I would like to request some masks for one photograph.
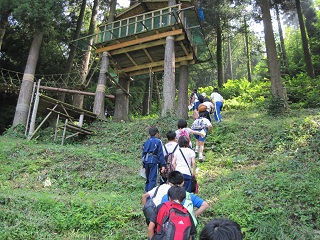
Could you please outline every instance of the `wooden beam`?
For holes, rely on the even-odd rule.
[[[144,64],[132,67],[121,69],[125,72],[129,72],[136,71],[144,69],[147,69],[155,67],[164,65],[164,61],[162,60],[163,61],[159,61],[151,63]],[[175,62],[177,62],[193,60],[193,55],[192,53],[188,55],[183,57],[176,58]]]
[[[130,55],[129,53],[125,53],[125,54],[129,59],[132,63],[133,65],[137,66],[138,65]]]
[[[131,72],[128,72],[128,73],[131,77],[136,76],[143,74],[148,74],[150,71],[150,69],[144,69],[140,70]],[[164,70],[164,66],[157,66],[159,67],[154,67],[152,68],[152,72],[160,72]],[[176,63],[175,67],[178,68],[180,67],[182,61],[180,62],[176,62]],[[195,61],[193,60],[189,61],[188,60],[188,64],[193,65],[191,64],[195,64]]]
[[[112,55],[112,56],[128,52],[139,50],[147,48],[156,46],[163,45],[166,43],[166,39],[162,39],[151,42],[144,43],[137,45],[131,46],[123,48],[110,51],[110,55]],[[175,39],[175,41],[181,41],[185,39],[185,35],[184,34],[182,35],[178,35]]]
[[[135,45],[146,42],[153,41],[159,39],[165,38],[168,36],[172,36],[184,34],[182,29],[177,29],[179,30],[174,30],[162,33],[157,34],[155,35],[149,36],[142,38],[136,39],[129,41],[117,44],[96,49],[96,53],[104,52],[105,51],[110,52],[110,51],[130,46]]]
[[[147,50],[145,49],[143,49],[145,53],[148,57],[151,62],[154,62],[153,58],[151,56]]]
[[[40,84],[40,89],[51,91],[55,91],[60,92],[76,94],[91,96],[95,96],[95,93],[91,92],[87,92],[76,90],[67,89],[51,87],[45,86],[41,86]],[[113,95],[105,95],[105,97],[113,99],[116,97]]]

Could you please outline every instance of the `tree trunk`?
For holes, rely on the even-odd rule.
[[[306,33],[305,26],[302,13],[301,7],[300,0],[295,0],[296,4],[297,13],[299,22],[300,32],[301,32],[302,44],[303,47],[306,64],[306,69],[309,76],[309,77],[314,79],[315,77],[314,69],[313,66],[310,52],[309,47],[308,41]]]
[[[279,112],[283,113],[287,108],[287,97],[282,83],[281,76],[279,60],[277,54],[276,45],[274,37],[272,22],[270,13],[269,0],[261,0],[261,6],[262,16],[264,27],[265,40],[268,63],[268,67],[270,75],[271,86],[271,90],[273,98],[280,101],[280,104],[275,106]]]
[[[91,54],[91,46],[93,42],[93,37],[90,38],[88,47],[84,55],[81,67],[80,68],[80,77],[79,86],[80,90],[83,90],[88,73],[89,69],[89,65]],[[94,0],[92,11],[88,35],[93,35],[95,30],[98,11],[99,5],[99,0]],[[84,96],[82,95],[74,95],[73,98],[73,105],[79,108],[83,108],[83,102]]]
[[[217,16],[217,30],[216,28],[217,36],[217,61],[218,79],[218,86],[221,87],[222,87],[224,82],[223,71],[222,54],[222,32],[220,22],[220,18],[221,17]]]
[[[34,78],[35,73],[40,50],[44,32],[36,32],[34,36],[32,44],[30,49],[28,58],[23,77],[22,82],[20,89],[16,110],[13,122],[13,126],[16,126],[20,124],[26,126],[30,105],[33,86]]]
[[[104,111],[105,113],[104,106],[105,97],[106,87],[106,73],[109,66],[109,59],[107,55],[107,52],[103,52],[102,55],[101,65],[100,70],[98,81],[98,85],[97,85],[95,97],[94,101],[93,112],[94,113],[98,116],[103,119],[105,118]]]
[[[1,50],[3,39],[5,34],[6,28],[8,24],[8,18],[10,14],[10,12],[8,12],[6,17],[5,15],[2,19],[2,21],[0,21],[0,50]]]
[[[180,68],[179,88],[178,95],[178,105],[177,114],[179,118],[189,119],[188,118],[188,80],[189,76],[188,71],[188,62],[182,62]]]
[[[247,66],[248,81],[250,82],[252,81],[251,70],[251,62],[250,47],[249,34],[249,30],[246,19],[244,20],[245,22],[245,38],[246,50]]]
[[[150,75],[148,79],[146,79],[146,83],[145,90],[143,98],[142,109],[142,115],[144,116],[149,115],[152,102],[152,98],[153,80],[154,74],[150,73]]]
[[[228,57],[227,61],[228,61],[227,67],[227,71],[225,72],[227,72],[225,81],[226,83],[228,79],[233,79],[233,71],[232,67],[233,69],[232,62],[232,52],[231,43],[230,36],[228,36]]]
[[[74,58],[76,54],[76,49],[75,45],[71,44],[70,43],[69,48],[70,50],[66,65],[65,70],[65,75],[63,79],[63,83],[65,83],[65,87],[67,87],[69,80],[70,75],[72,68]],[[79,38],[80,36],[81,30],[85,12],[87,0],[83,0],[81,6],[79,17],[78,16],[77,23],[75,33],[73,39],[75,40]],[[61,93],[57,96],[59,100],[64,102],[65,100],[65,93]]]
[[[128,121],[129,119],[128,115],[129,111],[129,95],[121,89],[117,89],[116,93],[115,106],[114,120],[118,122],[119,121],[123,120],[124,121]],[[127,78],[122,76],[119,76],[119,83],[128,93],[129,91],[130,83],[130,79]]]
[[[175,83],[175,58],[174,37],[169,35],[166,39],[165,55],[164,64],[163,90],[163,106],[161,116],[166,116],[168,112],[169,114],[173,114],[175,109],[175,88],[176,90]]]
[[[99,116],[100,118],[104,119],[105,117],[104,113],[105,113],[104,105],[105,101],[106,85],[106,72],[108,71],[109,63],[109,59],[107,51],[102,53],[102,58],[100,72],[98,80],[98,84],[96,89],[96,93],[95,97],[94,102],[93,112]],[[116,6],[117,1],[115,0],[111,2],[110,9],[110,14],[108,19],[108,23],[110,23],[114,21]]]

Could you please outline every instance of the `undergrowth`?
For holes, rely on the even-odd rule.
[[[69,139],[64,146],[53,143],[53,129],[48,128],[35,140],[30,141],[17,137],[16,133],[8,131],[6,135],[0,137],[0,239],[147,239],[146,226],[142,212],[141,197],[143,193],[144,181],[138,174],[142,145],[148,136],[148,127],[157,126],[160,131],[160,137],[164,143],[167,130],[176,129],[177,118],[173,117],[153,118],[137,118],[128,123],[96,122],[88,127],[95,132],[94,136],[78,139]],[[212,217],[227,217],[239,222],[246,239],[320,239],[320,198],[320,161],[320,118],[318,109],[293,110],[284,116],[274,117],[261,110],[230,110],[222,112],[223,122],[214,126],[213,133],[208,135],[204,163],[198,163],[199,196],[207,201],[211,206],[199,218],[198,232]]]

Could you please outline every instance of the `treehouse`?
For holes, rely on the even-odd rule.
[[[164,62],[166,37],[173,36],[175,43],[174,47],[175,55],[175,67],[178,68],[181,62],[188,62],[189,65],[210,60],[211,56],[206,44],[197,12],[197,8],[194,1],[188,0],[182,0],[179,4],[168,7],[168,1],[161,1],[143,0],[117,15],[114,22],[100,25],[97,33],[92,36],[88,36],[82,40],[87,40],[93,37],[93,43],[96,53],[108,52],[109,56],[110,66],[117,76],[120,73],[130,77],[148,73],[152,68],[152,72],[164,71]]]

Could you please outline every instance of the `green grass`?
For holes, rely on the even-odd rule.
[[[64,147],[53,143],[53,129],[43,130],[35,140],[27,141],[11,130],[5,135],[0,137],[0,239],[146,239],[146,227],[141,209],[141,197],[143,193],[144,181],[138,174],[142,144],[148,136],[148,128],[154,125],[159,128],[161,138],[165,143],[165,134],[168,129],[176,129],[177,119],[173,117],[161,118],[135,118],[129,123],[97,122],[89,127],[95,131],[95,136],[79,139],[68,139]],[[199,218],[198,232],[212,217],[227,217],[239,222],[246,239],[320,239],[320,143],[320,121],[319,108],[307,110],[292,110],[288,115],[275,118],[260,110],[223,111],[223,123],[214,126],[213,133],[208,136],[206,146],[206,161],[198,164],[199,195],[211,205]],[[190,127],[193,120],[188,120]]]

